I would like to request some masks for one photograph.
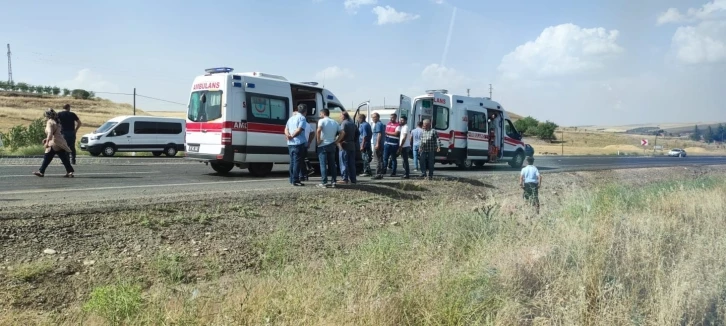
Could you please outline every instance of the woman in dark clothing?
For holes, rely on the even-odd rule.
[[[61,160],[67,172],[65,177],[74,177],[74,170],[70,163],[69,156],[71,150],[65,140],[61,132],[61,127],[57,119],[57,114],[51,107],[45,111],[46,125],[45,131],[47,136],[43,141],[45,149],[45,153],[43,162],[39,170],[33,173],[35,175],[39,177],[43,177],[46,169],[57,154]]]

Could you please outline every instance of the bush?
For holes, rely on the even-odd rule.
[[[45,123],[43,119],[36,119],[27,127],[20,125],[13,126],[7,133],[0,134],[3,145],[13,151],[23,147],[37,146],[42,144],[42,140],[46,137],[45,130]]]
[[[73,89],[75,90],[71,91],[71,96],[76,99],[88,99],[92,96],[91,95],[88,91],[81,89]]]

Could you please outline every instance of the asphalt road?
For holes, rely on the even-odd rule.
[[[144,200],[184,194],[211,196],[222,191],[252,191],[260,189],[290,188],[287,177],[287,165],[276,166],[271,175],[264,178],[253,177],[245,170],[236,169],[228,176],[217,176],[211,168],[200,163],[176,159],[153,158],[133,160],[113,159],[80,161],[76,168],[76,177],[72,179],[63,178],[64,170],[58,159],[49,167],[44,178],[35,177],[31,172],[38,169],[41,159],[34,159],[14,162],[10,160],[0,161],[0,212],[3,207],[56,203],[60,205],[108,200]],[[726,165],[726,157],[693,157],[679,158],[657,157],[536,157],[535,165],[544,173],[567,171],[698,165]],[[440,176],[466,178],[498,173],[517,173],[518,169],[512,169],[505,164],[487,165],[479,169],[460,171],[456,167],[437,164],[436,175]],[[308,183],[308,187],[319,181],[319,176],[313,176]],[[363,177],[362,182],[376,182]],[[399,163],[399,175],[403,171]]]

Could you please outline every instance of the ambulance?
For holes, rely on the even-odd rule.
[[[474,166],[480,167],[487,163],[508,163],[511,167],[520,168],[523,164],[525,156],[525,144],[522,140],[522,136],[516,129],[507,113],[501,104],[486,97],[473,97],[449,94],[447,90],[429,90],[424,94],[413,98],[400,94],[399,117],[407,116],[409,125],[414,126],[420,121],[427,119],[431,121],[433,129],[437,131],[443,147],[435,156],[435,162],[443,164],[454,164],[463,169],[468,169]]]
[[[185,158],[202,162],[211,166],[214,171],[221,174],[229,173],[235,166],[249,171],[252,175],[261,177],[270,174],[274,164],[289,164],[289,153],[284,131],[288,119],[294,112],[298,104],[303,103],[307,105],[307,120],[316,128],[320,108],[326,107],[332,112],[346,111],[343,104],[330,90],[320,87],[314,82],[292,82],[281,76],[258,72],[233,73],[233,68],[222,67],[206,69],[204,75],[197,76],[192,84],[186,120]],[[309,147],[307,156],[314,167],[318,163],[315,143]],[[362,165],[360,152],[356,150],[358,163]]]

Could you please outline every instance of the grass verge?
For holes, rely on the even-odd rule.
[[[726,239],[723,235],[726,188],[723,177],[693,177],[688,179],[651,183],[639,188],[610,182],[582,191],[560,194],[567,199],[532,219],[528,209],[511,212],[495,197],[479,198],[476,208],[452,204],[453,197],[427,197],[427,201],[403,199],[385,204],[396,212],[415,212],[412,218],[380,228],[368,228],[360,242],[352,246],[324,247],[325,255],[310,255],[302,246],[308,233],[293,226],[301,216],[290,215],[260,230],[252,246],[262,259],[258,269],[238,270],[221,277],[191,280],[188,266],[197,259],[187,253],[170,251],[153,256],[141,275],[119,275],[111,282],[94,282],[83,308],[71,308],[46,318],[54,324],[189,324],[212,325],[230,324],[339,325],[594,325],[651,324],[718,325],[726,321]],[[33,279],[47,269],[34,267],[18,275],[22,280]],[[236,210],[235,218],[250,220],[261,218],[245,209]],[[0,319],[10,320],[27,313],[17,308]],[[207,218],[183,218],[184,223],[207,223]],[[203,264],[218,271],[214,260]],[[147,218],[135,217],[129,223]]]

